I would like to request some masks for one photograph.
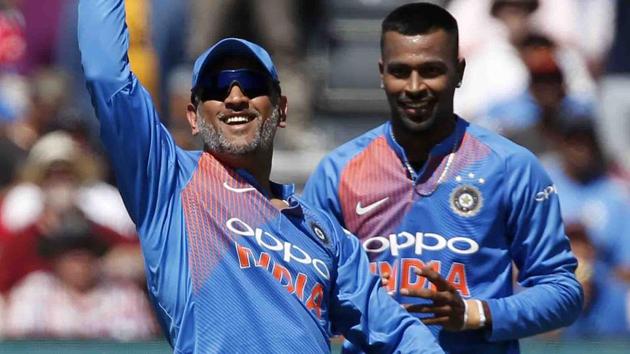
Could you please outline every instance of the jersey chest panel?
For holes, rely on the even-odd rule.
[[[182,195],[187,228],[189,261],[194,295],[198,298],[199,306],[209,310],[218,302],[232,301],[235,306],[247,306],[246,298],[254,301],[265,311],[271,314],[293,308],[308,314],[323,326],[328,322],[328,293],[334,273],[334,265],[331,248],[330,231],[320,223],[307,219],[303,215],[289,216],[276,209],[267,198],[234,172],[227,169],[210,157],[204,156],[200,161],[198,169]],[[327,239],[328,243],[319,241],[314,224]]]

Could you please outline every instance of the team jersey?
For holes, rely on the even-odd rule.
[[[295,196],[292,185],[272,184],[272,194],[285,200],[288,207],[280,211],[273,206],[265,192],[247,171],[228,168],[208,153],[185,151],[177,147],[160,120],[149,95],[130,70],[127,57],[128,41],[123,0],[81,0],[79,7],[79,43],[88,86],[101,127],[101,137],[112,164],[125,205],[137,228],[143,252],[149,293],[166,336],[176,353],[318,353],[330,351],[329,336],[340,333],[372,352],[442,352],[429,331],[415,318],[405,313],[383,290],[378,279],[369,273],[367,258],[356,238],[346,235],[341,227],[324,214],[315,211]]]
[[[400,303],[420,303],[425,300],[400,295],[400,290],[433,286],[413,272],[414,268],[431,266],[453,285],[464,298],[482,299],[488,303],[492,318],[492,329],[448,333],[437,326],[428,326],[446,352],[459,353],[519,353],[518,339],[572,323],[580,311],[582,299],[581,287],[574,277],[576,262],[564,232],[555,188],[533,155],[526,150],[495,134],[457,118],[456,127],[451,135],[432,148],[425,165],[417,172],[409,163],[402,147],[395,141],[390,122],[386,123],[341,146],[324,158],[306,184],[304,198],[327,211],[359,238],[371,261],[371,269],[376,273],[390,273],[389,289]],[[518,282],[526,289],[515,295],[513,289],[513,261],[518,269]]]

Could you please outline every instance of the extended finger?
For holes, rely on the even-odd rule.
[[[381,285],[383,286],[387,286],[389,283],[389,279],[387,278],[381,278]]]
[[[449,315],[454,311],[450,305],[442,305],[420,304],[408,304],[403,306],[408,312],[417,313],[433,313],[437,315]]]
[[[439,273],[434,270],[429,265],[421,269],[416,269],[414,270],[416,274],[425,278],[429,280],[433,284],[437,287],[437,290],[442,291],[454,291],[454,287],[443,278]]]
[[[449,321],[449,317],[447,316],[439,316],[441,317],[436,317],[424,318],[420,320],[426,325],[443,325],[441,326],[447,325]]]
[[[456,299],[458,294],[450,291],[438,291],[433,294],[432,298],[435,304],[451,304],[458,303],[460,302]]]
[[[438,303],[442,304],[449,303],[455,303],[457,298],[458,294],[453,292],[447,291],[436,291],[431,289],[423,288],[418,289],[401,289],[399,293],[405,296],[409,296],[433,300],[434,303]]]
[[[423,288],[414,288],[410,289],[406,288],[402,288],[401,290],[400,288],[400,294],[405,296],[409,296],[422,298],[429,299],[433,299],[437,292],[431,289]]]

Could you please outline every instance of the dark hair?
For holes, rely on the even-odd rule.
[[[452,36],[455,43],[455,50],[458,51],[459,44],[457,20],[446,10],[438,5],[428,3],[410,3],[398,7],[386,16],[382,23],[381,30],[381,52],[384,47],[384,37],[385,33],[391,31],[410,36],[413,35],[426,34],[438,30],[443,30]]]
[[[491,8],[490,12],[492,16],[496,16],[501,7],[506,6],[520,6],[524,8],[530,14],[537,10],[539,6],[539,0],[494,0],[491,5]]]

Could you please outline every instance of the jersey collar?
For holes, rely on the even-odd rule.
[[[254,177],[254,176],[245,169],[239,168],[234,170],[238,175],[255,188],[262,194],[267,198],[273,197],[285,200],[288,200],[288,198],[295,194],[295,184],[284,184],[276,183],[270,180],[271,196],[268,191],[263,190],[260,184]]]
[[[282,184],[271,181],[270,180],[271,196],[267,191],[263,190],[259,182],[245,169],[240,168],[235,170],[236,173],[267,198],[275,197],[283,200],[288,203],[288,207],[282,210],[283,214],[302,215],[303,213],[301,205],[297,198],[295,198],[295,184]]]
[[[425,174],[426,170],[430,164],[428,162],[433,159],[443,157],[454,151],[454,146],[456,149],[456,144],[459,144],[464,134],[467,123],[456,114],[456,125],[451,134],[437,144],[430,150],[428,159],[427,160],[419,171],[415,171],[410,167],[411,165],[404,149],[395,139],[393,133],[393,129],[390,120],[386,124],[386,132],[385,136],[389,145],[394,151],[410,174],[411,178],[415,181],[421,176]]]

